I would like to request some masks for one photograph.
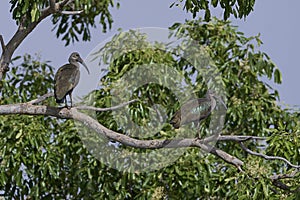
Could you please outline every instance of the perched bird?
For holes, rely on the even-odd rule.
[[[175,113],[172,117],[170,123],[175,129],[177,129],[181,126],[192,122],[199,122],[202,120],[207,118],[215,108],[216,106],[216,101],[215,97],[219,99],[219,97],[215,96],[215,94],[209,91],[204,98],[198,98],[190,100],[183,104],[179,110],[175,112]],[[220,99],[224,106],[226,107],[221,99]]]
[[[90,73],[86,65],[83,61],[79,54],[80,53],[74,52],[70,55],[69,60],[69,64],[66,64],[59,68],[56,74],[55,75],[54,82],[55,80],[54,87],[54,95],[57,103],[62,103],[65,101],[66,108],[67,106],[67,101],[66,96],[69,95],[71,103],[71,108],[72,106],[72,92],[73,90],[77,85],[79,81],[80,76],[79,63],[80,63],[85,67],[88,72],[88,74]]]

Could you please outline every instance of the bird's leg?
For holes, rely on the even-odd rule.
[[[64,99],[65,103],[65,107],[67,108],[68,107],[67,104],[67,99],[66,95]]]
[[[71,107],[68,109],[72,108],[73,104],[72,106],[72,94],[70,91],[69,95],[71,104]]]
[[[200,139],[201,138],[200,127],[200,120],[198,123],[197,121],[195,125],[196,127],[197,136],[196,137]]]

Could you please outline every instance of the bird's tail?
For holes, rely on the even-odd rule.
[[[54,93],[54,98],[55,96],[56,103],[63,103],[64,102],[64,98],[60,99],[58,99],[58,96],[57,98],[56,93]]]
[[[178,119],[178,115],[177,117],[176,115],[172,117],[169,123],[176,129],[178,129],[180,126],[180,120]]]
[[[63,103],[64,101],[64,99],[56,99],[56,103]]]

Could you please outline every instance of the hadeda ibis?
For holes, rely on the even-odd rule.
[[[83,60],[80,56],[78,52],[74,52],[70,55],[69,60],[69,64],[66,64],[60,67],[55,75],[54,91],[54,95],[57,103],[62,103],[65,101],[66,108],[67,106],[67,100],[66,96],[69,95],[71,103],[71,108],[72,106],[72,94],[73,90],[77,85],[79,81],[80,77],[79,63],[81,63],[86,69],[89,75],[89,70]]]
[[[176,111],[174,115],[172,117],[170,123],[175,129],[177,129],[183,125],[186,124],[193,122],[199,122],[202,120],[207,118],[215,108],[217,104],[215,99],[219,99],[221,102],[225,107],[226,109],[226,106],[222,100],[212,92],[208,90],[208,92],[204,98],[198,98],[190,100],[183,104],[178,111]]]

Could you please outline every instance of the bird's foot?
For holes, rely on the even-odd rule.
[[[69,110],[73,107],[71,106],[67,106],[69,105],[65,104],[64,108],[67,108]]]

